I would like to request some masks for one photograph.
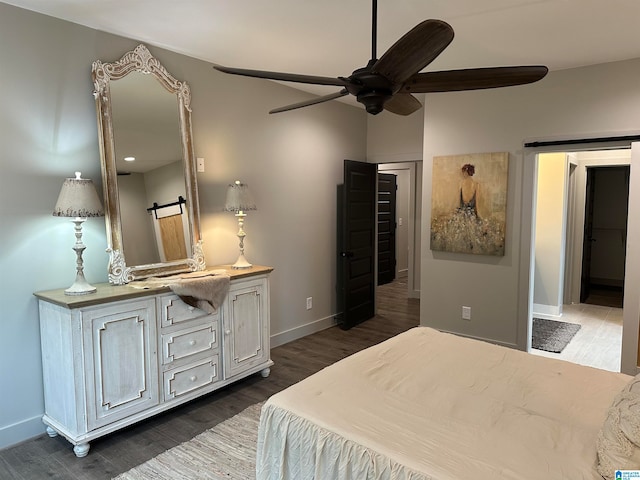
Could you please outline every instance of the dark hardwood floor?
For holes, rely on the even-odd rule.
[[[256,403],[349,355],[380,342],[419,324],[419,300],[407,298],[407,279],[401,279],[378,288],[378,316],[345,332],[336,326],[272,349],[271,354],[275,364],[268,379],[255,375],[168,412],[92,442],[88,457],[76,458],[69,443],[62,437],[50,438],[45,434],[15,446],[0,451],[0,479],[38,480],[43,479],[103,480],[111,478],[193,437]]]

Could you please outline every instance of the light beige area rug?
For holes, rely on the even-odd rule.
[[[247,408],[238,414],[195,437],[191,440],[181,444],[118,476],[113,480],[206,480],[231,479],[246,480],[255,479],[255,460],[258,425],[262,403],[258,403]]]

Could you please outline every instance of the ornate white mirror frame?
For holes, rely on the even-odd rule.
[[[92,75],[96,105],[100,149],[102,160],[102,174],[104,194],[108,251],[110,256],[108,268],[109,282],[113,284],[124,284],[134,280],[154,276],[168,275],[182,272],[203,270],[206,266],[202,248],[196,175],[191,123],[190,88],[186,82],[176,80],[150,53],[144,45],[140,45],[133,50],[124,54],[120,60],[110,63],[95,61],[92,66]],[[137,72],[154,77],[169,93],[176,95],[184,171],[186,202],[190,237],[190,256],[186,258],[163,262],[135,265],[127,264],[123,240],[121,208],[119,197],[114,128],[112,111],[111,82],[122,78],[133,72]]]

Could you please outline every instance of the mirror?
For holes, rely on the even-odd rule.
[[[110,284],[124,284],[137,279],[205,269],[205,263],[200,232],[199,211],[191,126],[190,89],[186,82],[176,80],[150,53],[144,45],[140,45],[114,63],[94,62],[92,68],[102,166],[109,260],[108,273]]]

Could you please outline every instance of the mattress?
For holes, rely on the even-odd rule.
[[[596,438],[614,397],[632,377],[538,356],[488,343],[439,332],[428,327],[417,327],[338,362],[273,396],[263,405],[259,429],[256,473],[258,480],[347,479],[381,479],[478,480],[601,479],[596,470]]]

